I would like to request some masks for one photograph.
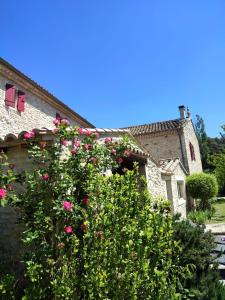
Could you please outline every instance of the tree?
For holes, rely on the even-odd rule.
[[[197,174],[192,174],[187,177],[186,180],[187,188],[191,196],[195,199],[200,199],[200,208],[204,210],[212,207],[209,200],[217,195],[218,191],[218,184],[215,176],[211,174],[201,173],[195,173]]]
[[[214,168],[214,173],[217,179],[219,186],[220,193],[223,194],[225,193],[225,149],[222,153],[216,154],[211,158],[212,164],[213,165],[215,169]]]
[[[201,157],[203,169],[207,169],[209,167],[208,162],[209,155],[208,138],[205,130],[205,126],[203,118],[198,115],[196,115],[195,129],[199,144]]]

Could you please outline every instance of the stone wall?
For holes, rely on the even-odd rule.
[[[150,159],[148,159],[147,162],[146,167],[145,165],[146,170],[145,170],[148,187],[148,189],[151,194],[156,197],[160,197],[167,198],[166,189],[166,182],[162,179],[161,172],[158,166]]]
[[[32,167],[32,161],[29,159],[26,145],[18,145],[14,146],[7,148],[7,152],[6,152],[9,162],[15,164],[16,166],[16,171],[19,172],[26,170],[30,170]]]
[[[184,128],[183,127],[182,142],[183,150],[185,154],[185,166],[189,172],[189,174],[202,172],[202,166],[200,154],[199,145],[195,132],[191,119],[190,119],[186,121],[186,124]],[[197,160],[192,160],[191,157],[189,142],[193,145],[195,154],[195,159]]]
[[[11,272],[15,271],[19,275],[18,273],[22,270],[22,266],[20,262],[21,258],[22,250],[23,249],[20,240],[20,236],[22,231],[22,227],[19,223],[19,216],[18,211],[15,211],[15,209],[8,207],[0,207],[0,270],[2,269],[7,272]]]
[[[137,136],[135,137],[151,154],[153,158],[157,161],[161,159],[165,159],[179,157],[182,161],[182,156],[180,143],[179,138],[177,132],[161,132],[163,133],[153,134],[149,134]]]
[[[75,122],[61,112],[57,110],[51,106],[45,101],[28,91],[9,80],[1,76],[0,77],[0,138],[2,138],[6,135],[10,133],[17,134],[23,131],[28,131],[34,128],[38,128],[40,129],[44,127],[51,129],[55,127],[52,122],[56,115],[56,113],[60,113],[61,117],[67,117],[70,122],[72,126],[75,125]],[[5,87],[6,83],[15,84],[16,88],[26,93],[25,112],[18,112],[16,108],[9,107],[5,105]],[[77,126],[81,124],[76,123]]]
[[[186,174],[180,164],[179,163],[173,172],[173,174],[167,175],[163,175],[163,179],[166,181],[167,193],[167,199],[171,201],[173,213],[176,214],[176,213],[180,213],[183,218],[186,218],[186,210],[187,200],[186,189],[185,184]],[[180,184],[182,192],[182,198],[179,197],[178,188],[178,183]]]

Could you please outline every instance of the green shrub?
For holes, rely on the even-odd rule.
[[[214,173],[217,179],[219,185],[219,189],[221,193],[223,192],[224,194],[225,190],[225,149],[222,153],[216,154],[211,157],[211,162],[215,169],[214,168]]]
[[[48,299],[60,300],[87,299],[150,299],[158,300],[177,299],[176,287],[179,276],[185,275],[186,267],[179,267],[174,264],[172,257],[176,256],[180,250],[176,242],[172,239],[173,233],[173,223],[169,211],[169,205],[167,201],[160,200],[156,201],[150,197],[145,188],[140,190],[140,180],[136,166],[133,171],[125,171],[124,175],[114,174],[105,177],[105,171],[112,168],[116,169],[121,161],[128,153],[128,141],[107,139],[102,143],[96,143],[96,134],[80,129],[69,129],[66,124],[61,123],[55,136],[55,144],[50,147],[36,141],[31,143],[30,156],[33,160],[34,170],[26,173],[23,184],[25,192],[14,205],[20,206],[25,228],[23,235],[23,241],[27,251],[24,257],[26,286],[23,300]]]
[[[217,181],[214,175],[203,173],[198,173],[190,175],[189,175],[186,180],[187,187],[188,191],[193,198],[196,199],[201,199],[200,206],[202,209],[206,209],[211,207],[209,200],[210,199],[216,196],[218,192],[218,186]]]
[[[188,219],[192,220],[195,223],[200,224],[204,224],[207,220],[211,220],[211,219],[215,212],[215,209],[210,209],[212,210],[207,210],[203,211],[199,210],[193,210],[188,213]]]
[[[225,291],[221,286],[219,282],[219,277],[217,269],[217,264],[214,263],[214,259],[211,254],[215,246],[214,236],[209,232],[204,232],[204,226],[193,226],[188,220],[179,222],[175,221],[174,226],[174,240],[178,242],[182,250],[178,255],[179,257],[180,265],[183,266],[190,264],[195,266],[195,270],[190,277],[182,281],[183,294],[186,294],[182,299],[211,300],[221,300],[225,298],[221,298],[220,294],[224,295]],[[187,295],[191,296],[191,298],[185,297]],[[175,262],[178,257],[175,258]]]

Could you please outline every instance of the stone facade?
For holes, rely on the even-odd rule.
[[[29,78],[25,75],[0,58],[0,139],[4,139],[7,134],[17,134],[22,131],[29,131],[35,128],[41,129],[42,128],[46,128],[50,129],[54,127],[52,122],[55,117],[57,112],[60,116],[69,120],[72,126],[77,125],[83,127],[93,127],[93,125],[68,107],[58,99]],[[15,108],[5,104],[6,88],[6,84],[11,84],[15,89]],[[25,107],[24,111],[19,112],[17,108],[18,96],[18,91],[21,91],[25,93]]]
[[[18,212],[14,209],[9,207],[0,207],[0,264],[0,270],[2,269],[9,273],[14,271],[18,274],[21,270],[22,266],[20,262],[21,261],[22,247],[19,237],[22,231],[22,227],[19,223],[19,216]]]
[[[161,159],[167,159],[177,157],[182,157],[181,146],[178,134],[176,132],[172,131],[170,132],[165,132],[150,134],[138,135],[134,137],[146,148],[146,149],[153,157],[157,162]]]
[[[185,125],[182,129],[181,139],[183,152],[184,154],[184,161],[183,163],[185,167],[190,174],[202,172],[202,166],[200,153],[199,144],[195,132],[192,121],[191,119],[187,119],[185,123]],[[193,145],[195,156],[195,160],[191,160],[190,143]]]
[[[167,198],[166,188],[166,184],[165,180],[162,179],[162,175],[160,170],[158,166],[154,163],[152,159],[148,159],[146,164],[145,166],[145,170],[148,188],[149,191],[153,196],[158,197]]]
[[[10,107],[5,105],[5,87],[7,83],[14,84],[13,82],[1,76],[0,77],[0,138],[4,138],[4,136],[10,133],[13,134],[17,134],[22,131],[29,131],[35,128],[54,128],[54,124],[52,122],[58,112],[64,117],[68,118],[72,126],[73,125],[81,125],[65,115],[60,111],[51,106],[43,100],[30,92],[30,91],[25,90],[20,85],[16,84],[16,88],[24,91],[26,95],[25,110],[24,112],[18,112],[16,108]]]
[[[195,173],[202,172],[202,166],[199,147],[198,141],[192,121],[189,117],[178,120],[180,121],[180,127],[174,128],[167,130],[161,130],[153,132],[147,132],[143,134],[136,134],[134,135],[141,145],[143,145],[156,161],[159,161],[160,159],[179,158],[189,174]],[[195,158],[191,157],[190,143],[193,148]],[[163,122],[159,123],[163,125]],[[131,129],[131,131],[135,129]],[[138,126],[135,127],[138,128]]]

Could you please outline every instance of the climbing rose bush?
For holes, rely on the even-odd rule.
[[[16,182],[17,176],[14,169],[15,169],[15,165],[8,162],[7,157],[4,153],[3,151],[0,155],[0,206],[4,206],[8,204],[8,202],[13,203],[11,202],[15,203],[17,202],[17,198],[14,192],[14,186]]]
[[[138,174],[138,168],[136,164],[133,171],[124,170],[124,175],[115,174],[117,170],[126,157],[130,156],[130,145],[128,139],[118,140],[107,138],[97,142],[99,134],[82,128],[70,128],[68,122],[56,119],[53,123],[57,126],[53,131],[55,143],[47,144],[35,137],[29,138],[31,148],[29,152],[34,167],[32,171],[26,173],[23,184],[25,191],[15,203],[22,209],[24,227],[23,241],[26,248],[26,254],[24,258],[26,287],[23,299],[69,299],[179,299],[176,290],[177,282],[182,269],[177,267],[172,259],[179,251],[178,244],[172,240],[173,231],[171,217],[169,211],[169,204],[165,201],[156,201],[150,197],[145,188],[139,189],[143,184]],[[113,170],[113,174],[106,176],[107,170]]]

